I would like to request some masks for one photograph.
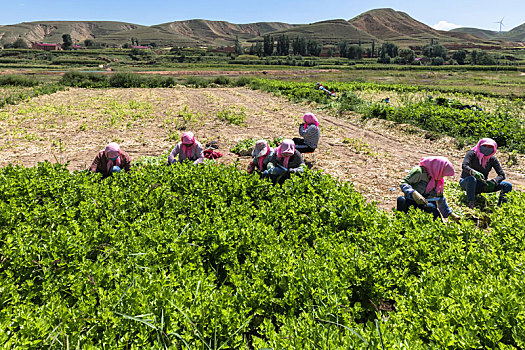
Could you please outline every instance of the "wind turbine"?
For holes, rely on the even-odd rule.
[[[502,26],[504,26],[503,23],[503,21],[504,17],[499,21],[494,23],[499,23],[500,25],[499,33],[501,33]]]

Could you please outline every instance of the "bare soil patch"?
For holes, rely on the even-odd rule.
[[[307,104],[294,104],[283,98],[244,88],[217,88],[195,89],[180,86],[167,89],[112,89],[104,90],[74,89],[40,97],[21,104],[0,109],[0,166],[15,164],[31,166],[43,160],[67,162],[69,170],[79,170],[88,168],[97,152],[109,142],[116,141],[135,161],[138,157],[165,154],[178,140],[183,125],[203,143],[218,139],[220,152],[226,155],[218,161],[226,164],[239,161],[242,168],[246,167],[250,157],[240,157],[228,152],[236,143],[247,138],[297,137],[302,115],[306,112],[315,112],[321,124],[321,140],[316,153],[305,155],[305,160],[313,169],[320,169],[342,180],[351,181],[367,200],[378,202],[381,207],[390,209],[395,206],[395,199],[401,194],[398,184],[409,169],[418,164],[421,157],[435,155],[447,156],[453,163],[457,173],[455,180],[459,178],[463,156],[470,147],[458,150],[454,139],[440,137],[408,125],[396,125],[383,121],[371,121],[363,123],[358,115],[350,114],[336,116]],[[219,120],[216,113],[232,107],[247,114],[247,126],[235,126]],[[525,185],[524,176],[519,172],[524,160],[521,156],[518,164],[510,168],[504,165],[508,179],[519,189]],[[181,115],[184,110],[194,116],[184,124]],[[498,152],[500,161],[506,163],[507,155]]]

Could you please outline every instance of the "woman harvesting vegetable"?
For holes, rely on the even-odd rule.
[[[282,182],[290,176],[290,174],[301,174],[306,166],[300,152],[295,149],[295,145],[293,141],[289,139],[284,139],[271,155],[267,166],[267,170],[263,171],[263,176],[270,177],[274,182],[277,181]]]
[[[475,147],[467,152],[462,163],[462,171],[460,183],[461,188],[466,191],[466,194],[469,208],[473,208],[477,194],[501,191],[499,198],[498,205],[506,202],[506,194],[512,191],[512,184],[504,180],[505,174],[498,160],[495,156],[497,149],[497,143],[493,140],[489,138],[484,138],[479,141]],[[488,181],[488,175],[493,168],[498,176]]]
[[[122,170],[129,171],[131,164],[131,160],[128,154],[120,149],[120,146],[116,143],[112,142],[107,145],[105,149],[100,151],[97,155],[92,164],[89,170],[92,172],[100,173],[104,179],[116,172],[120,172]]]
[[[314,151],[318,146],[320,136],[319,123],[315,115],[311,113],[303,114],[303,121],[305,122],[299,125],[299,133],[302,138],[292,138],[296,146],[296,150],[302,153],[309,153]]]
[[[255,170],[261,173],[266,170],[269,161],[273,152],[272,148],[271,148],[266,140],[257,140],[254,149],[252,153],[252,161],[249,163],[247,171],[248,173],[252,173]]]
[[[168,163],[171,164],[175,163],[176,161],[181,162],[185,160],[193,161],[195,165],[196,163],[202,163],[204,159],[203,148],[200,142],[196,141],[194,134],[191,132],[184,132],[182,135],[181,140],[174,148],[168,157]]]
[[[443,195],[444,185],[444,176],[453,176],[455,172],[451,162],[447,158],[439,156],[422,158],[418,166],[414,167],[402,181],[400,186],[405,196],[398,197],[397,202],[397,210],[407,213],[410,207],[417,208],[432,214],[435,218],[441,217],[446,218],[450,216],[454,221],[460,218],[452,212]]]

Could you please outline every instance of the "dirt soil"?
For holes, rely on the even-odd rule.
[[[139,157],[165,154],[178,140],[183,129],[193,131],[201,143],[218,140],[220,152],[225,155],[219,162],[232,163],[238,160],[244,169],[251,157],[239,157],[228,150],[240,141],[247,138],[298,137],[298,126],[304,113],[311,112],[316,113],[321,125],[321,138],[319,147],[314,153],[305,155],[306,163],[314,169],[320,169],[344,181],[351,181],[367,200],[377,202],[381,208],[392,209],[400,193],[399,182],[423,156],[444,155],[453,162],[457,173],[454,179],[459,178],[463,156],[472,144],[458,150],[454,138],[440,138],[411,126],[394,124],[376,120],[362,123],[359,114],[334,115],[311,104],[294,104],[283,98],[244,88],[216,88],[196,89],[180,87],[166,89],[115,89],[103,90],[75,89],[37,98],[21,104],[0,109],[0,165],[17,164],[32,166],[43,160],[67,162],[69,170],[79,170],[88,168],[98,151],[111,141],[119,142],[122,149],[128,152],[134,161]],[[523,156],[519,156],[517,165],[510,167],[504,165],[508,180],[518,189],[523,189],[525,182],[521,167],[525,163]],[[235,126],[219,120],[216,113],[231,108],[235,113],[246,114],[247,126]],[[184,112],[194,117],[184,124],[181,116]],[[499,161],[506,163],[508,155],[498,152]]]

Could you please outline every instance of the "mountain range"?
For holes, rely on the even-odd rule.
[[[460,28],[449,31],[436,30],[414,19],[405,13],[391,9],[375,9],[359,15],[349,20],[341,19],[328,20],[309,24],[290,24],[278,22],[262,22],[246,24],[236,24],[224,21],[213,21],[198,19],[172,22],[149,26],[123,22],[101,21],[51,21],[25,22],[18,24],[0,26],[0,46],[11,43],[21,37],[28,42],[62,43],[62,34],[70,34],[74,42],[80,43],[87,39],[110,45],[122,45],[130,42],[133,37],[141,44],[155,43],[159,46],[186,46],[190,47],[205,46],[232,46],[237,38],[246,46],[262,40],[264,35],[270,34],[276,36],[284,34],[290,38],[301,37],[317,40],[325,45],[336,44],[342,41],[356,42],[372,42],[379,43],[387,41],[395,43],[401,47],[420,46],[428,43],[431,39],[436,40],[445,45],[465,46],[525,46],[525,23],[507,32],[502,33],[474,28]]]

